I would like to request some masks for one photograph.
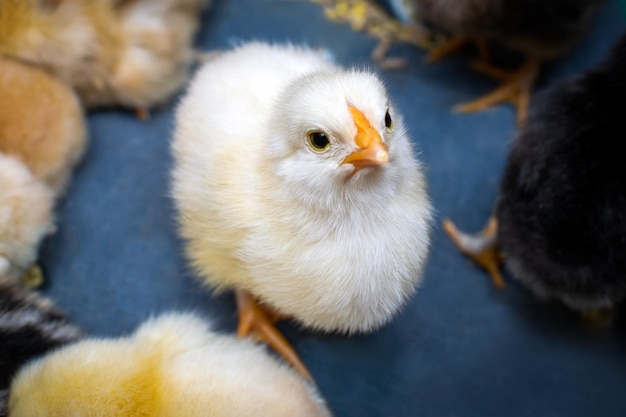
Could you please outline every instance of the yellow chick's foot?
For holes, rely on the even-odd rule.
[[[145,108],[137,108],[135,112],[136,118],[142,121],[147,121],[150,119],[150,115],[149,110],[148,110]]]
[[[443,228],[455,245],[460,251],[486,270],[490,275],[493,285],[499,289],[504,289],[505,283],[500,271],[500,266],[502,259],[500,254],[497,249],[496,233],[497,231],[497,220],[493,217],[491,217],[485,229],[479,235],[468,235],[463,233],[458,230],[451,220],[445,219],[443,223]]]
[[[398,69],[406,67],[407,62],[404,58],[386,56],[392,45],[396,43],[406,43],[424,49],[431,48],[434,42],[433,33],[416,23],[412,24],[404,24],[391,16],[373,0],[311,0],[324,8],[324,15],[330,21],[349,24],[352,30],[363,32],[380,41],[372,53],[372,59],[384,69]]]
[[[531,91],[537,78],[540,66],[539,60],[532,58],[528,58],[522,66],[517,70],[511,72],[495,68],[482,61],[474,63],[473,68],[477,71],[501,80],[502,85],[489,93],[472,101],[455,106],[455,111],[463,113],[480,111],[484,109],[506,101],[510,102],[517,108],[517,115],[516,117],[518,125],[523,125],[527,117],[530,100]]]
[[[259,341],[266,343],[278,353],[290,364],[305,378],[311,381],[314,380],[303,363],[302,363],[294,349],[281,333],[276,328],[274,324],[278,320],[286,318],[284,315],[260,305],[251,294],[244,290],[236,290],[236,298],[239,316],[239,323],[237,331],[238,337],[242,338],[252,334]]]
[[[34,265],[28,269],[24,275],[22,280],[23,285],[29,288],[34,289],[41,287],[43,285],[44,281],[43,271],[39,265]]]
[[[612,308],[589,308],[582,311],[582,319],[585,324],[592,329],[601,330],[608,327],[612,325],[615,319],[615,310]]]

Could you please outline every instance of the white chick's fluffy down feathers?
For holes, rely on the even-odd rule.
[[[67,346],[27,365],[18,373],[10,388],[8,407],[10,417],[41,417],[74,416],[111,417],[140,417],[144,416],[181,417],[211,416],[216,417],[264,416],[281,417],[324,417],[330,415],[324,403],[315,390],[292,370],[267,354],[264,349],[248,340],[212,333],[204,322],[192,314],[171,313],[149,321],[141,326],[132,336],[118,339],[90,339]]]
[[[36,260],[39,244],[52,227],[53,211],[53,192],[42,182],[35,179],[29,170],[22,162],[11,156],[6,155],[0,152],[0,281],[12,282],[18,281],[26,269]]]
[[[402,122],[378,76],[363,70],[344,70],[331,63],[323,52],[301,47],[251,42],[224,53],[200,68],[178,110],[173,150],[176,162],[173,174],[173,192],[180,217],[180,227],[191,263],[209,286],[218,290],[245,289],[264,303],[310,327],[330,331],[355,332],[372,330],[386,323],[407,300],[419,283],[429,247],[432,211],[421,166],[416,159]],[[358,170],[344,159],[358,148],[354,139],[358,129],[348,106],[356,107],[388,148],[389,163]],[[307,138],[311,132],[324,132],[330,143],[323,149],[314,149]]]

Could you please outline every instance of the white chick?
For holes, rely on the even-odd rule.
[[[27,270],[36,261],[39,245],[52,226],[53,208],[53,195],[50,189],[40,182],[34,179],[29,170],[17,159],[4,155],[0,151],[0,282],[17,282],[22,278]]]
[[[277,349],[306,376],[306,369],[271,322],[278,317],[291,317],[308,328],[349,333],[372,331],[388,322],[406,302],[420,281],[429,248],[432,211],[421,164],[417,161],[400,117],[378,77],[368,71],[338,68],[320,51],[288,45],[271,45],[252,42],[225,53],[204,65],[194,79],[178,110],[174,143],[173,193],[179,214],[180,231],[186,240],[188,258],[206,284],[217,290],[236,289],[240,312],[239,335],[255,332]],[[273,311],[265,318],[255,299]]]
[[[269,355],[262,347],[251,342],[213,333],[203,321],[190,314],[168,314],[143,324],[132,336],[115,339],[89,339],[65,347],[27,365],[18,374],[10,387],[8,407],[10,417],[54,417],[79,416],[102,417],[142,417],[146,416],[177,417],[211,416],[216,417],[266,416],[277,417],[318,417],[331,415],[318,393],[295,372]]]

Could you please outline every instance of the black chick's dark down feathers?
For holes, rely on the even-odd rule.
[[[623,101],[626,95],[626,35],[623,36],[607,60],[588,72],[557,84],[538,96],[527,123],[513,142],[496,207],[499,228],[498,241],[508,267],[513,275],[543,297],[559,299],[570,306],[579,309],[610,307],[626,296],[626,165],[626,160],[622,151],[626,118]]]
[[[454,0],[412,0],[417,4],[418,16],[428,21],[436,26],[440,26],[458,35],[474,37],[484,37],[502,42],[525,53],[546,59],[559,55],[568,49],[585,34],[593,18],[606,0],[466,0],[461,2]]]
[[[16,284],[0,282],[0,417],[6,417],[6,401],[9,387],[13,377],[22,365],[35,358],[53,349],[77,340],[81,337],[81,331],[73,324],[54,306],[50,300]]]

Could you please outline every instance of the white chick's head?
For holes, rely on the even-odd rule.
[[[382,185],[388,187],[403,171],[403,167],[414,164],[414,156],[399,114],[395,110],[390,101],[383,84],[376,75],[365,71],[353,70],[345,71],[337,70],[306,75],[293,82],[277,99],[268,128],[270,140],[267,149],[269,157],[275,163],[277,176],[290,184],[294,190],[302,190],[313,200],[325,202],[331,188],[345,196],[367,194],[367,190]]]
[[[28,169],[21,162],[14,158],[0,153],[0,281],[18,281],[35,260],[40,243],[44,237],[52,229],[52,214],[53,196],[51,190],[33,177]]]

